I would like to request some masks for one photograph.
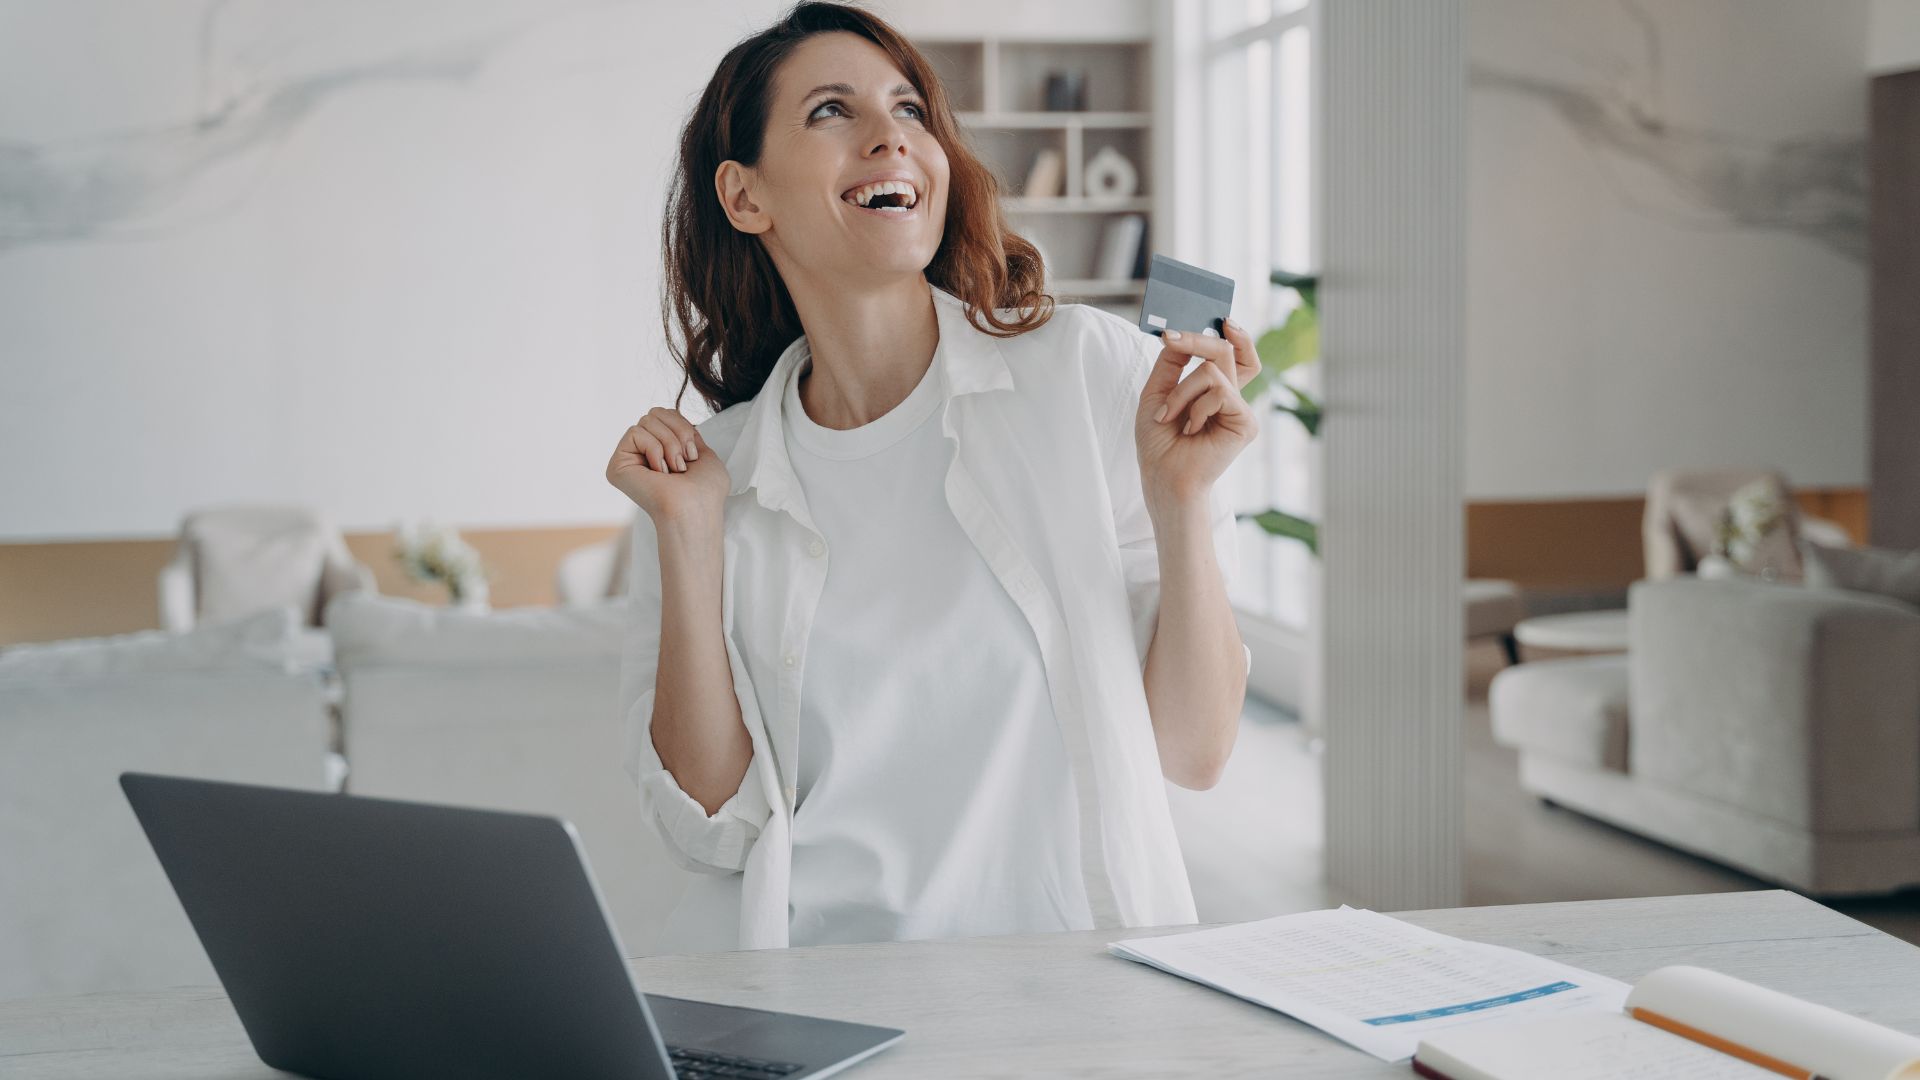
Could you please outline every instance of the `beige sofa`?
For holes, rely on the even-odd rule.
[[[574,824],[628,955],[658,952],[666,916],[687,885],[688,873],[675,865],[641,812],[638,794],[622,768],[625,732],[618,722],[619,657],[625,625],[623,601],[568,609],[523,609],[473,614],[358,592],[333,600],[326,615],[344,688],[344,737],[349,793],[561,816]]]
[[[1519,750],[1522,786],[1553,802],[1775,882],[1820,895],[1874,894],[1920,884],[1920,607],[1870,594],[1750,581],[1707,581],[1683,577],[1636,583],[1629,592],[1630,653],[1534,663],[1502,671],[1491,685],[1489,702],[1496,739]]]
[[[0,998],[212,984],[215,975],[117,782],[123,770],[326,790],[337,774],[330,761],[330,722],[319,676],[287,660],[296,647],[296,611],[286,608],[177,634],[150,632],[0,650]]]

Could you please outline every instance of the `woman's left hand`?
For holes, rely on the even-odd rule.
[[[1136,416],[1136,439],[1143,489],[1150,505],[1173,506],[1205,497],[1212,484],[1257,433],[1256,415],[1238,392],[1259,370],[1259,360],[1250,337],[1236,324],[1228,322],[1224,338],[1201,334],[1167,332],[1154,368],[1143,388]],[[1205,361],[1182,381],[1180,374],[1196,355]]]

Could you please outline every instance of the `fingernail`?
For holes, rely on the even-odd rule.
[[[694,443],[690,442],[686,444],[687,448],[687,455],[690,460],[697,460],[698,454],[697,447]]]
[[[1180,339],[1181,335],[1179,331],[1170,329],[1165,331],[1163,336],[1165,340],[1176,341]]]
[[[1157,423],[1165,419],[1169,408],[1164,404],[1158,411],[1154,418]]]
[[[1227,319],[1225,325],[1229,328],[1237,332],[1244,332],[1242,326],[1234,320]]]

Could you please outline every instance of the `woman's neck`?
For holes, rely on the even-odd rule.
[[[800,382],[799,395],[808,416],[821,426],[843,431],[873,422],[902,402],[925,376],[938,342],[938,325],[929,282],[917,274],[892,284],[861,290],[820,289],[791,291],[812,358],[811,375]]]

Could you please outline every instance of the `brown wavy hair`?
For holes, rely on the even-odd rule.
[[[662,232],[663,251],[662,314],[669,348],[685,374],[675,408],[691,383],[716,413],[759,392],[783,350],[804,332],[791,296],[759,238],[734,229],[713,187],[719,165],[730,159],[752,167],[760,161],[778,66],[805,38],[841,30],[860,35],[885,50],[926,102],[927,126],[948,157],[950,175],[944,239],[924,273],[930,282],[963,300],[969,320],[985,332],[1007,338],[1038,328],[1051,318],[1055,300],[1043,290],[1043,266],[1037,247],[1009,229],[1000,205],[997,180],[970,149],[954,116],[946,90],[926,57],[888,23],[856,7],[811,1],[794,6],[777,24],[736,44],[721,61],[681,132],[677,171],[670,187]],[[1015,318],[1003,319],[996,309],[1015,309]]]

